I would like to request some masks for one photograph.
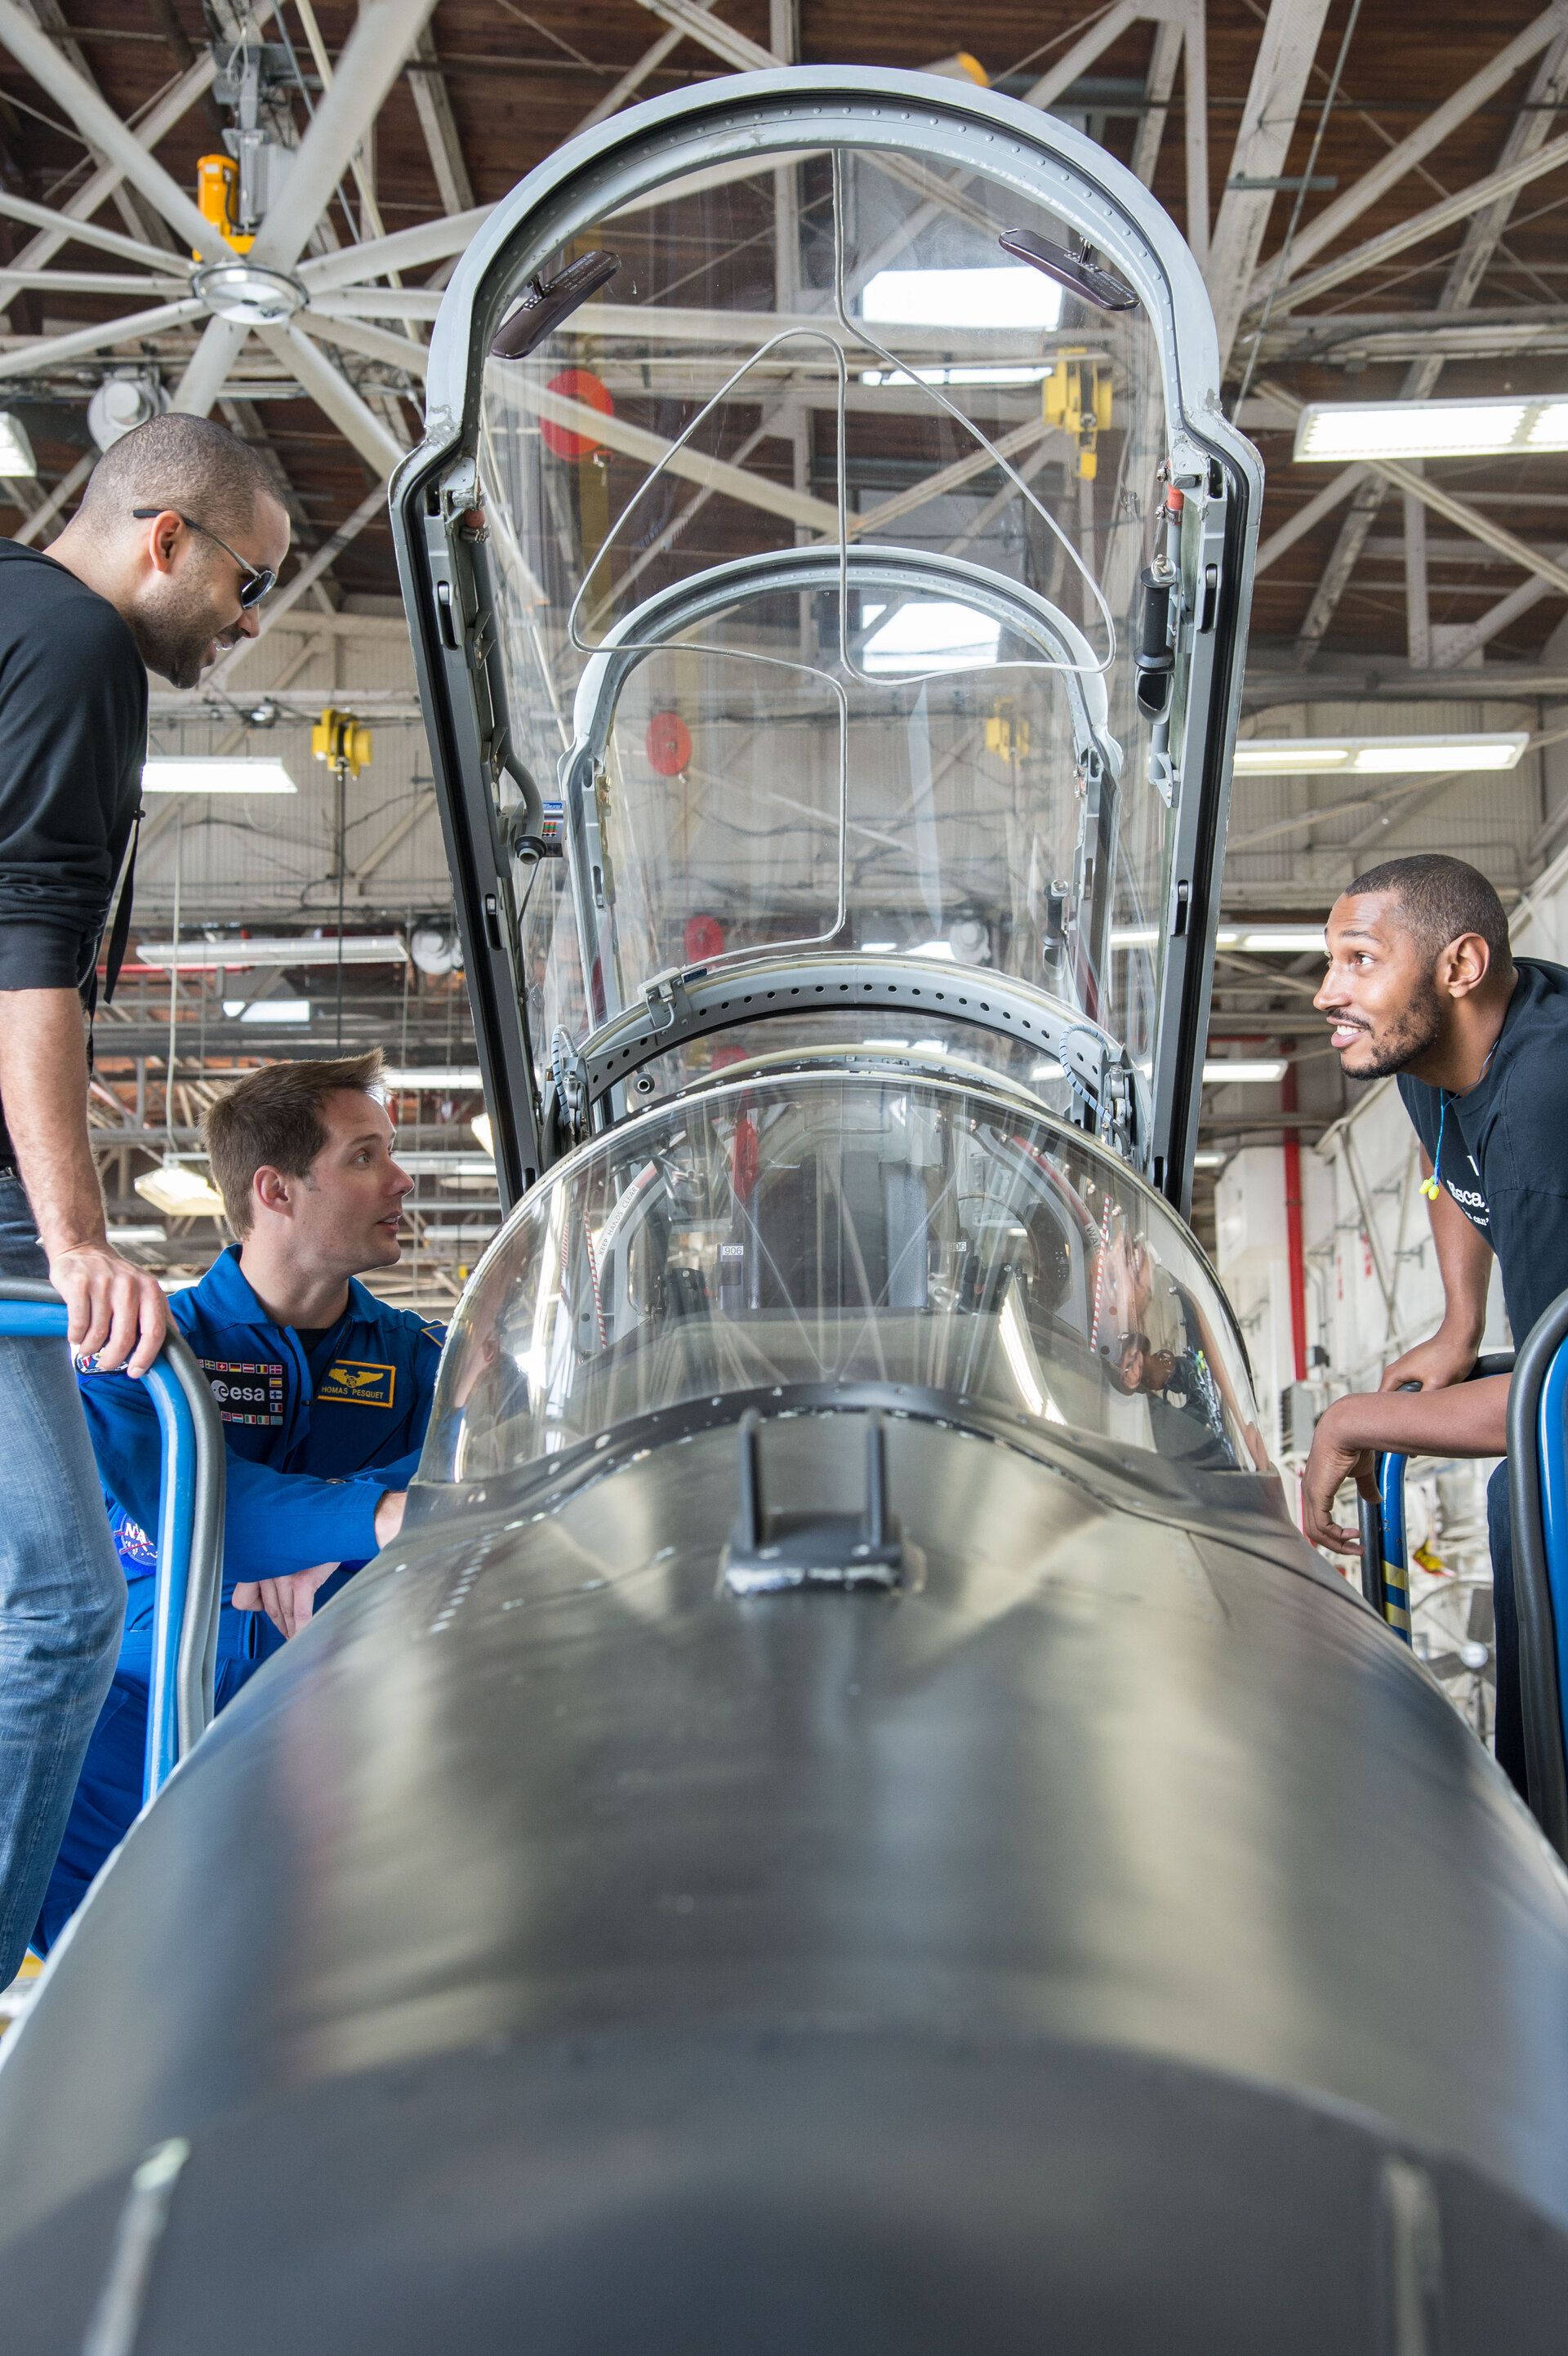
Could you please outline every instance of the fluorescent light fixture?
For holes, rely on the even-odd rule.
[[[860,945],[863,951],[869,954],[897,953],[898,944],[894,941],[865,941]]]
[[[1245,1084],[1271,1085],[1282,1081],[1287,1067],[1286,1058],[1248,1059],[1206,1061],[1203,1066],[1203,1084],[1218,1086]]]
[[[1218,947],[1265,954],[1284,954],[1324,953],[1325,948],[1323,926],[1265,925],[1240,930],[1221,928],[1217,937]]]
[[[431,1175],[449,1177],[479,1176],[494,1180],[494,1156],[476,1151],[431,1149],[396,1152],[398,1165],[412,1175]]]
[[[1568,451],[1568,401],[1514,397],[1357,403],[1310,403],[1299,413],[1293,455],[1295,462],[1345,463],[1350,461]]]
[[[105,1231],[107,1242],[115,1248],[164,1244],[167,1240],[166,1228],[151,1224],[109,1224]]]
[[[216,940],[192,938],[175,943],[141,943],[137,954],[141,964],[166,969],[177,964],[179,970],[239,970],[253,967],[335,966],[340,960],[346,964],[406,963],[407,950],[401,935],[345,937],[343,940],[303,936],[243,938],[237,936]]]
[[[1062,288],[1028,266],[883,271],[869,279],[862,297],[862,315],[865,320],[960,329],[1051,329],[1060,322]]]
[[[1235,775],[1368,774],[1387,775],[1455,771],[1506,771],[1513,768],[1530,744],[1527,732],[1518,731],[1437,735],[1320,738],[1248,738],[1236,744],[1234,764]]]
[[[393,1067],[383,1070],[381,1082],[388,1090],[416,1091],[439,1088],[471,1090],[480,1088],[482,1082],[478,1066],[428,1066],[424,1067]]]
[[[1322,926],[1264,925],[1247,927],[1221,926],[1217,933],[1217,947],[1264,954],[1298,954],[1324,949],[1324,937]],[[1109,942],[1112,949],[1152,948],[1160,937],[1155,927],[1112,928]]]
[[[156,1209],[171,1216],[188,1217],[223,1215],[223,1204],[220,1194],[197,1168],[173,1161],[166,1161],[157,1169],[134,1178],[134,1191]]]
[[[251,1002],[241,1000],[222,1001],[224,1016],[247,1023],[306,1024],[310,1021],[311,1006],[309,1000],[275,998],[268,998]]]
[[[486,1112],[475,1116],[469,1122],[470,1129],[487,1156],[494,1159],[493,1129],[490,1116]]]
[[[995,663],[1001,631],[1001,623],[963,604],[940,600],[913,601],[897,608],[866,642],[863,665],[869,674],[893,675],[931,668],[969,669]]]
[[[976,364],[957,364],[895,370],[863,370],[860,381],[866,386],[908,387],[912,385],[1024,387],[1040,384],[1050,370],[1046,363],[986,366]]]
[[[1195,1168],[1200,1170],[1214,1170],[1221,1168],[1229,1158],[1225,1153],[1216,1151],[1204,1150],[1195,1153]]]
[[[158,756],[147,759],[143,771],[143,791],[149,794],[205,793],[295,795],[298,789],[280,759],[199,756]]]
[[[29,437],[21,421],[11,412],[0,411],[0,477],[8,478],[36,477],[38,469]]]

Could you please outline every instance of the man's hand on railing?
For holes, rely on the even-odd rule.
[[[313,1617],[315,1593],[339,1567],[337,1561],[322,1563],[293,1574],[258,1580],[235,1583],[232,1600],[234,1608],[242,1611],[263,1610],[286,1640],[297,1633]]]
[[[1429,1340],[1402,1354],[1385,1369],[1378,1387],[1384,1391],[1396,1391],[1410,1386],[1428,1392],[1466,1381],[1476,1363],[1478,1344],[1463,1337],[1454,1337],[1442,1328]]]
[[[1343,1399],[1333,1403],[1319,1419],[1302,1479],[1303,1531],[1310,1543],[1337,1552],[1358,1553],[1361,1545],[1359,1527],[1338,1526],[1333,1518],[1337,1495],[1347,1479],[1354,1479],[1359,1492],[1369,1498],[1377,1495],[1374,1453],[1360,1443],[1351,1430],[1356,1399]]]
[[[89,1243],[49,1251],[49,1278],[69,1310],[69,1340],[78,1354],[95,1356],[99,1371],[113,1372],[124,1365],[131,1376],[143,1376],[159,1354],[169,1323],[166,1300],[155,1276],[127,1261],[106,1244]]]

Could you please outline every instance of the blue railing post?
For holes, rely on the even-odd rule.
[[[209,1388],[184,1339],[171,1324],[160,1356],[144,1376],[159,1422],[163,1443],[157,1538],[155,1620],[144,1792],[149,1801],[210,1722],[213,1714],[215,1654],[221,1585],[225,1455],[221,1420]],[[38,1280],[0,1278],[0,1336],[66,1339],[69,1317],[65,1305],[50,1286]]]
[[[1540,1458],[1540,1498],[1552,1624],[1555,1676],[1560,1722],[1568,1727],[1568,1340],[1559,1344],[1541,1383],[1537,1421]]]
[[[1520,1679],[1530,1804],[1549,1840],[1568,1863],[1568,1754],[1565,1751],[1562,1634],[1568,1595],[1568,1438],[1564,1430],[1564,1344],[1568,1340],[1567,1290],[1544,1310],[1518,1351],[1508,1400],[1507,1438],[1513,1583],[1519,1639]]]
[[[1402,1454],[1389,1452],[1379,1456],[1378,1472],[1381,1513],[1384,1618],[1408,1646],[1412,1644],[1412,1625],[1409,1602],[1404,1478],[1408,1458]]]

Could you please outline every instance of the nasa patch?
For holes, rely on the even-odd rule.
[[[338,1359],[328,1371],[316,1392],[317,1403],[343,1403],[390,1409],[393,1406],[395,1388],[395,1368],[391,1365]]]
[[[281,1426],[284,1420],[284,1365],[280,1362],[223,1362],[200,1358],[198,1362],[208,1377],[211,1392],[224,1422],[255,1426]]]
[[[113,1524],[112,1536],[122,1562],[133,1570],[134,1576],[156,1568],[156,1548],[152,1539],[134,1520],[122,1513]]]

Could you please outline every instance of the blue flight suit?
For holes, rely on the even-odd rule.
[[[317,1593],[318,1609],[378,1550],[373,1517],[381,1496],[413,1478],[428,1419],[444,1329],[380,1301],[352,1280],[346,1315],[307,1352],[298,1333],[272,1322],[240,1269],[238,1248],[230,1247],[199,1284],[171,1295],[169,1311],[207,1376],[224,1422],[227,1448],[224,1580],[216,1665],[216,1702],[220,1708],[285,1641],[263,1612],[237,1612],[231,1602],[235,1583],[281,1576],[333,1559],[343,1566]],[[155,1601],[156,1542],[162,1448],[156,1411],[145,1386],[122,1373],[100,1374],[89,1361],[80,1368],[80,1389],[129,1593],[117,1673],[97,1723],[33,1944],[45,1953],[141,1808]]]

